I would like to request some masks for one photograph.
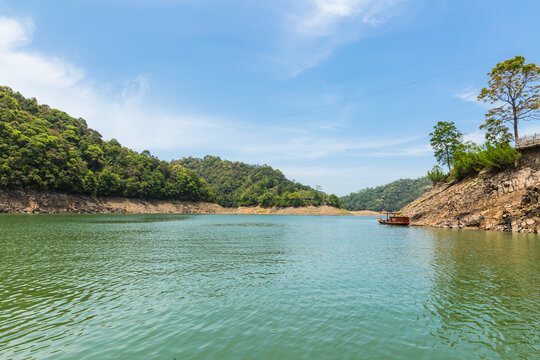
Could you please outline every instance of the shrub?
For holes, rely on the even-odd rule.
[[[445,182],[447,179],[448,175],[444,174],[441,167],[437,165],[435,165],[431,171],[428,171],[427,176],[432,183],[434,185],[439,182]]]
[[[473,175],[486,168],[491,167],[498,169],[513,165],[520,158],[521,154],[507,143],[493,145],[489,144],[479,146],[472,144],[463,145],[461,148],[456,151],[454,161],[454,167],[452,175],[454,178],[459,179],[463,178],[469,175]]]
[[[521,154],[507,143],[492,145],[487,145],[485,151],[481,152],[479,157],[481,163],[485,168],[490,166],[499,169],[515,164],[517,160],[521,157]]]

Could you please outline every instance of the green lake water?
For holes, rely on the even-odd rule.
[[[488,232],[414,228],[397,228],[378,225],[373,217],[338,217],[229,215],[1,215],[0,220],[0,359],[437,359],[532,359],[540,357],[540,236]]]

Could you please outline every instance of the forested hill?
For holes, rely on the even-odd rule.
[[[83,119],[76,119],[59,110],[52,109],[46,105],[38,105],[35,99],[28,99],[6,87],[0,87],[0,187],[29,188],[40,190],[52,190],[106,196],[117,196],[152,199],[174,199],[200,201],[214,200],[214,195],[204,180],[194,172],[179,165],[159,160],[146,151],[138,153],[123,146],[116,140],[105,141],[97,131],[89,128]]]
[[[429,191],[432,187],[431,181],[426,177],[415,179],[402,179],[380,186],[373,188],[367,188],[340,198],[342,204],[345,209],[355,211],[359,210],[386,211],[394,211],[394,199],[395,201],[395,211],[399,210],[416,199],[425,192]]]
[[[106,142],[98,132],[88,127],[84,119],[76,119],[61,111],[37,103],[36,99],[28,99],[6,87],[0,87],[0,186],[6,188],[29,188],[39,190],[52,190],[102,196],[117,196],[147,199],[173,199],[199,201],[216,201],[223,206],[283,206],[328,205],[340,207],[339,198],[289,180],[279,171],[267,166],[249,165],[244,163],[227,161],[207,155],[204,159],[186,158],[171,162],[161,161],[146,151],[139,153],[124,147],[114,138]]]
[[[179,164],[194,171],[204,178],[216,193],[216,201],[223,206],[242,206],[259,205],[264,207],[275,206],[301,206],[312,205],[317,206],[326,204],[336,207],[341,207],[339,199],[336,195],[328,195],[320,191],[315,190],[308,186],[288,180],[280,171],[266,165],[251,165],[240,162],[233,162],[213,156],[207,156],[203,159],[189,157],[174,161],[173,164]]]

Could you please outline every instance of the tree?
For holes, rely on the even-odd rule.
[[[486,112],[486,123],[480,126],[481,129],[488,128],[494,124],[500,127],[504,121],[513,125],[514,135],[515,140],[518,141],[518,125],[521,120],[529,120],[537,117],[537,112],[540,108],[540,68],[533,63],[529,64],[525,64],[525,59],[521,56],[517,56],[498,64],[491,72],[487,74],[490,78],[488,82],[488,87],[481,90],[478,99],[491,104],[500,105]]]
[[[509,127],[505,126],[502,119],[492,118],[486,119],[485,124],[481,125],[480,129],[486,129],[485,137],[488,144],[509,144],[513,140],[513,136],[510,132]]]
[[[40,190],[55,190],[104,196],[112,195],[145,198],[195,200],[212,200],[214,195],[210,188],[196,173],[182,167],[158,159],[146,151],[140,154],[125,147],[115,140],[104,142],[98,132],[89,128],[83,119],[76,119],[63,112],[44,105],[38,105],[35,99],[28,99],[8,88],[0,86],[0,186],[15,188],[28,187]]]
[[[258,202],[260,206],[265,207],[270,207],[273,205],[274,201],[274,197],[271,193],[267,192],[264,193],[264,194],[259,197]]]
[[[328,201],[328,205],[333,207],[340,208],[342,207],[340,200],[335,194],[331,194],[329,197]]]
[[[442,164],[446,164],[450,172],[455,150],[456,151],[461,144],[462,133],[458,130],[453,122],[449,122],[439,121],[434,127],[434,131],[428,135],[431,135],[430,143],[435,152],[434,155],[437,161]]]

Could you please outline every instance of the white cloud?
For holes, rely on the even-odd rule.
[[[175,147],[184,148],[214,141],[219,136],[227,135],[227,128],[221,119],[187,112],[179,113],[169,112],[148,104],[145,99],[149,86],[148,81],[142,76],[138,76],[126,83],[121,90],[114,92],[109,84],[98,84],[88,79],[84,70],[60,58],[47,56],[28,50],[26,45],[30,44],[35,27],[30,20],[17,20],[6,18],[0,18],[0,73],[1,85],[6,85],[28,97],[36,97],[38,101],[63,110],[73,116],[85,118],[90,126],[102,133],[107,138],[117,138],[126,145],[141,150],[145,148],[161,149]]]
[[[84,69],[63,59],[38,53],[30,49],[34,27],[31,21],[0,18],[0,85],[8,86],[28,97],[36,97],[38,101],[63,110],[73,116],[85,118],[90,126],[103,134],[106,139],[115,137],[123,144],[137,150],[149,149],[153,152],[167,153],[176,158],[196,154],[215,154],[226,158],[254,163],[266,163],[283,168],[286,175],[306,183],[323,185],[326,191],[338,192],[343,188],[355,188],[361,176],[366,182],[370,173],[363,167],[352,168],[348,166],[338,168],[319,164],[338,155],[359,155],[364,152],[397,147],[420,139],[420,137],[402,138],[378,138],[369,137],[353,139],[346,134],[347,122],[315,122],[310,126],[291,128],[245,122],[177,108],[171,109],[160,108],[153,104],[149,89],[151,85],[145,76],[137,76],[124,82],[120,90],[115,90],[113,84],[101,84],[93,80]],[[304,168],[294,167],[296,162],[308,163],[311,159],[314,166]]]
[[[342,22],[352,18],[361,23],[373,26],[377,25],[386,21],[394,15],[394,8],[401,1],[395,0],[308,0],[307,5],[309,10],[301,16],[297,17],[297,22],[296,26],[299,33],[311,37],[324,37],[333,35],[340,30],[339,27]]]
[[[334,50],[343,45],[357,40],[371,31],[397,17],[403,10],[403,5],[407,0],[303,0],[294,2],[294,10],[285,16],[287,20],[284,25],[285,31],[283,37],[282,51],[284,56],[279,56],[279,61],[291,68],[293,76],[307,69],[315,66],[321,61],[330,56]]]
[[[379,152],[372,153],[368,154],[364,154],[364,156],[383,157],[410,157],[425,156],[432,155],[433,150],[429,144],[427,144],[420,146],[416,146],[403,149],[399,149],[395,151]]]
[[[263,129],[259,134],[251,133],[251,137],[255,136],[256,141],[250,141],[240,142],[236,150],[239,152],[243,152],[254,155],[257,154],[263,154],[274,159],[318,159],[341,153],[341,154],[348,153],[356,156],[359,151],[393,147],[414,141],[422,137],[416,137],[396,139],[359,139],[356,141],[348,141],[338,137],[331,138],[323,136],[313,135],[308,134],[304,135],[298,135],[290,138],[285,142],[277,142],[272,144],[272,139],[268,139],[267,129]],[[272,132],[277,139],[281,136],[286,136],[286,130],[282,133]],[[264,143],[270,143],[272,146],[260,146]]]
[[[17,21],[17,20],[0,17],[0,34],[3,34],[0,38],[0,48],[5,49],[13,46],[27,44],[31,39],[31,35],[34,29],[33,23],[29,19],[21,20]]]
[[[485,132],[480,130],[476,130],[476,131],[469,133],[463,135],[463,141],[466,142],[472,142],[476,144],[483,144],[485,141]]]
[[[479,92],[474,90],[475,89],[468,88],[464,90],[453,95],[455,97],[466,102],[476,103],[480,103],[477,99]]]
[[[486,103],[478,100],[478,96],[480,92],[481,91],[471,86],[468,86],[453,94],[454,97],[463,101],[471,103],[476,104],[485,109],[488,109],[499,105],[497,104],[493,105],[493,104]]]
[[[0,78],[3,83],[16,85],[21,91],[34,90],[46,94],[52,89],[60,89],[72,86],[80,81],[85,76],[82,70],[57,58],[45,58],[39,55],[28,52],[20,51],[22,47],[30,42],[34,28],[32,22],[28,20],[17,21],[12,19],[0,18],[0,62],[2,66],[0,68]]]

